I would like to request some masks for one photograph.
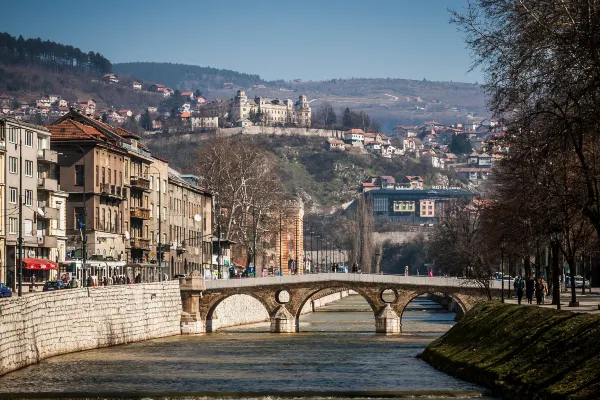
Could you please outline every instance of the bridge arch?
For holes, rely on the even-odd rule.
[[[273,314],[274,308],[272,304],[268,300],[268,299],[258,293],[250,291],[245,291],[237,293],[224,293],[214,297],[214,298],[207,302],[205,306],[205,311],[203,316],[206,332],[214,332],[220,327],[213,322],[218,319],[217,310],[218,306],[222,304],[226,300],[231,298],[234,296],[247,296],[259,302],[263,307],[267,314],[266,318],[269,318]],[[242,322],[238,324],[245,323]]]
[[[419,290],[417,291],[413,291],[408,294],[398,306],[398,314],[401,322],[406,308],[413,300],[420,296],[427,295],[438,295],[436,296],[447,298],[456,302],[456,303],[459,308],[459,312],[456,314],[460,314],[464,315],[468,310],[468,308],[464,302],[458,294],[453,292],[443,292],[432,290]]]
[[[297,328],[299,325],[299,320],[303,309],[306,303],[312,299],[313,297],[321,292],[329,290],[336,292],[340,292],[345,290],[357,292],[369,305],[375,316],[380,307],[375,302],[372,295],[366,291],[353,285],[346,285],[332,282],[330,286],[326,285],[317,289],[313,289],[304,294],[304,296],[300,297],[294,305],[291,311],[295,318]]]

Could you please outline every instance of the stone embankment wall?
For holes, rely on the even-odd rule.
[[[257,300],[251,296],[243,295],[233,295],[222,301],[217,307],[215,311],[217,318],[212,320],[212,326],[214,330],[226,327],[269,321],[269,316],[264,306]],[[349,291],[341,291],[316,298],[306,303],[302,310],[302,314],[306,314],[332,302],[348,296]]]
[[[510,399],[600,399],[600,316],[529,306],[520,306],[489,302],[477,305],[443,336],[430,344],[421,357],[434,367],[447,373],[492,389],[494,396]]]
[[[283,127],[257,126],[249,126],[251,127],[223,128],[218,130],[218,135],[227,136],[232,136],[242,134],[261,134],[266,135],[313,136],[327,138],[334,138],[343,139],[344,131],[322,129],[290,127],[285,128]]]
[[[0,375],[40,361],[51,356],[78,351],[180,334],[181,298],[178,281],[167,282],[77,289],[29,294],[22,297],[0,299]]]

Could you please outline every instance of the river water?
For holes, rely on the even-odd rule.
[[[202,336],[179,336],[59,356],[45,360],[40,363],[0,377],[0,397],[4,394],[46,393],[50,396],[112,398],[142,397],[149,398],[170,398],[181,396],[188,398],[217,398],[222,397],[272,400],[282,396],[318,398],[341,397],[385,397],[460,398],[480,397],[484,389],[437,371],[415,356],[424,350],[427,344],[452,326],[454,315],[422,296],[410,303],[402,318],[403,334],[390,336],[374,335],[374,316],[361,296],[352,295],[300,318],[300,333],[289,335],[270,335],[268,322],[222,329],[215,333]]]

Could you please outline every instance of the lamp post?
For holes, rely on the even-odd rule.
[[[317,262],[316,267],[316,272],[318,273],[320,272],[319,263],[319,245],[320,239],[319,241],[320,235],[315,235],[316,243],[316,254],[317,252],[316,259]]]
[[[501,302],[504,303],[504,256],[505,242],[503,238],[502,237],[500,245],[501,249]]]
[[[375,255],[375,266],[374,271],[371,271],[375,273],[376,273],[378,268],[377,269],[379,262],[379,258],[380,254],[379,250],[376,250]]]
[[[551,238],[552,260],[552,283],[553,289],[552,300],[552,304],[556,305],[557,309],[561,309],[560,293],[561,287],[560,289],[559,271],[560,273],[559,260],[559,256],[560,246],[562,241],[563,231],[559,225],[555,225],[551,230]]]
[[[162,205],[161,201],[162,197],[162,187],[161,172],[157,167],[149,165],[146,169],[146,174],[149,174],[147,170],[151,168],[155,169],[158,173],[159,190],[158,193],[158,243],[157,260],[159,268],[159,281],[163,280],[162,279],[162,233],[161,229],[162,225],[161,216],[161,209]]]
[[[81,152],[83,156],[83,170],[82,177],[83,183],[82,187],[83,205],[83,213],[81,225],[79,223],[77,224],[82,231],[82,286],[86,286],[86,276],[87,250],[87,203],[86,180],[86,171],[87,167],[86,162],[86,155],[85,151],[82,146],[75,144],[68,144],[71,146],[77,147]],[[77,272],[74,273],[77,275]]]

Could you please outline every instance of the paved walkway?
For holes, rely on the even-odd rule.
[[[579,307],[569,307],[569,303],[571,299],[571,291],[561,293],[561,309],[576,312],[585,312],[595,314],[600,314],[598,307],[600,303],[600,293],[597,288],[592,288],[591,294],[587,288],[585,296],[581,294],[581,288],[578,288],[576,294],[576,299],[579,303]],[[513,304],[517,304],[517,300],[512,289],[511,291],[511,299],[506,298],[509,293],[505,292],[505,303]],[[546,304],[540,306],[540,307],[556,309],[556,306],[550,304],[552,300],[552,295],[546,297]],[[527,302],[525,295],[522,300],[521,305],[530,306]],[[535,296],[534,296],[532,305],[537,307]]]

